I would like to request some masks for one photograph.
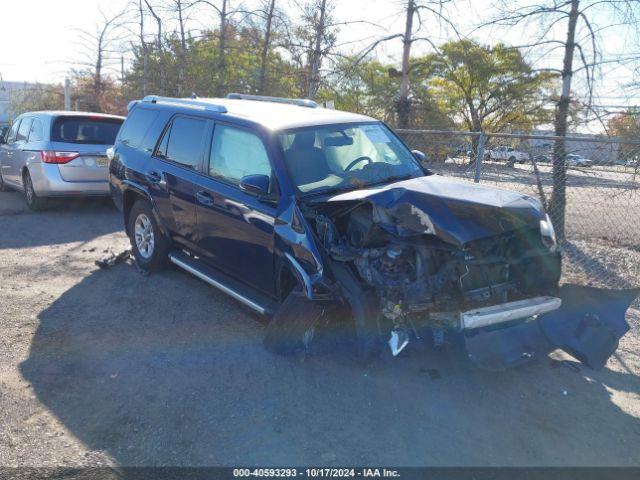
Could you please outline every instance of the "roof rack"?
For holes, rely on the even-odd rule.
[[[244,94],[234,93],[229,93],[227,96],[228,99],[233,99],[250,100],[276,103],[289,104],[310,108],[317,108],[317,103],[312,100],[308,99],[297,99],[277,97]]]
[[[223,105],[202,101],[198,101],[197,99],[164,97],[155,95],[146,95],[141,102],[168,105],[172,105],[190,108],[195,108],[214,112],[223,113],[227,113],[227,108]]]

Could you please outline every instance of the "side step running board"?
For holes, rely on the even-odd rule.
[[[169,259],[172,263],[188,272],[225,293],[255,311],[263,315],[269,315],[273,314],[274,310],[272,303],[266,297],[262,298],[255,298],[262,295],[250,295],[243,290],[247,289],[233,279],[198,260],[181,251],[174,251],[169,254]]]

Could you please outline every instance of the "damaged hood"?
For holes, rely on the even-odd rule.
[[[432,234],[449,243],[461,246],[468,242],[524,228],[539,228],[539,223],[545,216],[539,201],[533,197],[506,190],[491,188],[472,183],[435,175],[401,181],[379,187],[346,192],[330,197],[327,202],[336,202],[367,201],[373,205],[375,221],[388,231],[399,236],[406,236],[422,234]]]

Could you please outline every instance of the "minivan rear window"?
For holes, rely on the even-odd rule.
[[[51,134],[51,140],[59,142],[83,144],[113,145],[123,120],[99,117],[77,116],[70,116],[68,117],[59,117],[54,121]]]

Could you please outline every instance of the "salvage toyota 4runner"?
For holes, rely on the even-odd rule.
[[[136,263],[145,270],[159,270],[170,261],[269,318],[264,344],[272,351],[283,353],[310,348],[320,338],[342,340],[366,357],[388,346],[393,356],[415,341],[439,346],[453,338],[463,339],[470,358],[483,368],[496,369],[516,365],[561,348],[596,369],[604,365],[629,327],[624,314],[638,292],[634,290],[613,291],[567,285],[559,287],[561,260],[551,221],[537,200],[518,193],[486,187],[433,174],[422,167],[423,153],[409,150],[387,125],[365,116],[321,108],[311,101],[231,94],[225,99],[179,99],[151,96],[131,103],[128,117],[109,155],[111,194],[122,211]]]

